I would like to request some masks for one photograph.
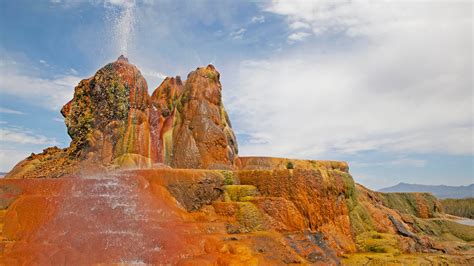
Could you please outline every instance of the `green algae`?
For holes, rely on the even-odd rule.
[[[342,260],[342,265],[373,265],[377,266],[382,265],[452,265],[467,264],[460,261],[458,257],[452,255],[440,254],[408,254],[396,255],[389,253],[355,253],[357,254],[346,255]]]
[[[444,219],[423,219],[414,217],[412,226],[420,233],[431,236],[437,237],[443,240],[465,241],[467,242],[474,241],[474,231],[472,226],[464,225],[450,220]]]
[[[350,211],[349,216],[351,223],[351,228],[355,235],[358,235],[369,231],[374,230],[373,222],[371,217],[366,208],[361,204],[358,204],[353,207],[354,208]]]
[[[373,231],[369,231],[356,236],[356,243],[360,251],[364,252],[385,253],[400,254],[398,247],[398,242],[395,236],[391,234],[380,233]]]
[[[251,197],[256,196],[258,195],[258,191],[256,187],[252,185],[228,185],[224,186],[224,197],[226,201],[234,201],[239,202],[240,200],[241,202],[244,197]]]
[[[351,222],[351,226],[352,232],[356,235],[362,234],[362,233],[374,230],[373,222],[371,216],[368,212],[366,208],[362,203],[358,202],[357,196],[357,192],[354,181],[351,175],[347,173],[341,171],[335,170],[338,171],[344,185],[346,196],[346,204],[348,208],[349,212],[349,217]]]
[[[207,71],[206,69],[205,77],[212,81],[217,82],[219,81],[218,75],[213,71]]]
[[[232,171],[228,171],[225,170],[221,171],[221,173],[224,177],[224,185],[234,185],[236,182],[234,175]]]
[[[414,215],[418,217],[426,218],[431,217],[436,217],[438,210],[437,200],[432,194],[426,193],[380,193],[383,197],[383,204],[388,207],[392,209],[398,210],[399,212]],[[429,217],[423,217],[427,215]]]
[[[240,226],[240,230],[243,232],[249,232],[262,230],[264,229],[263,222],[263,217],[260,211],[253,203],[249,202],[238,202],[239,208],[236,214],[237,220]]]

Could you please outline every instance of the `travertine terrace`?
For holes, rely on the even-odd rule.
[[[18,163],[0,183],[1,231],[0,264],[17,265],[169,264],[174,265],[264,265],[307,264],[322,265],[355,264],[431,264],[435,263],[474,264],[473,244],[474,235],[471,227],[448,220],[435,197],[422,193],[398,193],[390,194],[374,192],[354,183],[346,162],[305,160],[263,157],[239,157],[237,141],[223,103],[220,73],[211,65],[194,70],[184,80],[179,77],[168,78],[149,96],[147,83],[137,68],[121,55],[118,60],[103,67],[93,77],[83,80],[75,87],[73,99],[61,109],[72,142],[66,149],[51,147]]]

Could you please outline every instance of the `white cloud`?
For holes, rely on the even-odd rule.
[[[387,161],[367,162],[351,162],[351,166],[363,167],[384,166],[407,166],[416,167],[420,168],[425,166],[427,161],[418,159],[406,158],[401,157],[396,159]]]
[[[246,30],[245,28],[240,28],[240,29],[230,33],[230,37],[234,39],[242,39],[243,35],[245,34]]]
[[[390,162],[390,164],[398,166],[401,165],[401,166],[405,165],[417,167],[423,167],[426,165],[426,161],[424,160],[417,159],[403,158],[399,158],[401,159],[394,160]]]
[[[40,77],[34,73],[29,73],[25,70],[29,67],[17,64],[14,66],[10,64],[1,64],[0,68],[3,78],[0,79],[0,92],[27,100],[31,103],[44,107],[51,110],[58,110],[73,97],[74,88],[82,78],[74,75],[64,75],[53,78],[44,78]]]
[[[365,27],[373,18],[385,21],[391,19],[390,12],[386,6],[388,2],[380,1],[366,1],[362,0],[348,1],[328,1],[324,0],[320,1],[294,0],[270,0],[265,7],[265,11],[275,13],[281,15],[286,16],[289,22],[290,28],[297,29],[302,26],[307,28],[311,27],[315,33],[322,33],[328,31],[345,31],[349,28]],[[382,13],[378,14],[374,11],[379,11],[382,9]]]
[[[294,21],[289,24],[289,27],[294,30],[303,29],[309,29],[311,28],[309,24],[301,21]]]
[[[51,66],[44,60],[39,60],[39,64],[40,62],[43,66],[47,67]]]
[[[73,75],[76,76],[78,75],[78,71],[73,68],[70,68],[69,72]]]
[[[295,32],[297,33],[292,33],[292,34],[288,36],[288,40],[291,41],[301,41],[305,39],[311,35],[310,33],[304,32]]]
[[[162,82],[166,77],[169,77],[167,75],[159,71],[152,70],[151,68],[145,67],[140,66],[141,72],[145,79],[146,79],[148,87],[148,91],[150,95],[154,92],[154,91]]]
[[[16,127],[7,127],[9,128],[3,127],[5,128],[0,128],[0,138],[1,142],[9,143],[22,144],[45,145],[60,145],[54,138],[49,138],[40,134],[37,134],[27,129]]]
[[[38,152],[44,149],[45,146],[58,146],[61,144],[54,138],[48,137],[41,134],[30,129],[19,126],[14,126],[4,122],[0,122],[1,125],[0,130],[0,172],[2,172],[11,170],[13,166],[31,154],[31,152]]]
[[[272,1],[265,10],[288,16],[289,25],[299,21],[310,25],[313,32],[330,36],[344,32],[337,46],[331,44],[326,50],[311,44],[284,52],[272,58],[243,62],[233,84],[234,89],[226,91],[230,98],[227,104],[230,112],[241,119],[234,122],[234,127],[246,130],[247,135],[265,135],[267,142],[261,144],[241,143],[241,154],[252,154],[282,156],[313,157],[335,152],[347,154],[373,150],[397,153],[421,153],[474,154],[473,124],[472,59],[472,18],[469,5],[442,3],[431,4],[427,2],[418,3],[376,2],[361,3],[354,1],[315,4],[309,1]]]
[[[23,115],[26,114],[20,111],[15,110],[7,108],[0,107],[0,113],[12,114],[19,115]]]
[[[5,172],[10,171],[13,167],[15,165],[19,162],[27,157],[31,154],[31,151],[26,151],[15,149],[6,149],[0,148],[0,170],[1,172]]]
[[[143,71],[141,71],[143,75],[143,76],[147,77],[151,77],[155,78],[164,79],[168,76],[161,72],[148,69],[144,68],[146,69]]]
[[[281,15],[286,16],[291,29],[296,30],[302,28],[311,28],[314,34],[333,33],[343,33],[349,36],[379,35],[388,33],[392,30],[399,30],[400,27],[406,27],[417,26],[417,24],[426,22],[425,18],[433,19],[439,17],[438,23],[450,23],[452,19],[465,19],[464,23],[470,23],[471,1],[426,1],[410,2],[394,1],[342,0],[336,1],[322,0],[318,1],[296,0],[272,0],[267,2],[264,6],[265,11]]]
[[[251,18],[251,22],[254,23],[264,23],[265,21],[265,17],[263,16],[254,16]]]

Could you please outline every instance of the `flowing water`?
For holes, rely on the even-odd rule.
[[[188,247],[199,230],[190,223],[166,193],[152,193],[148,182],[120,172],[113,174],[76,178],[62,189],[58,202],[57,208],[49,221],[42,226],[40,230],[32,234],[33,240],[28,242],[41,243],[38,247],[32,249],[31,244],[22,249],[21,244],[14,248],[13,253],[17,252],[24,259],[41,263],[87,265],[97,263],[114,263],[137,264],[155,262],[171,263],[178,259],[192,256],[196,253]]]

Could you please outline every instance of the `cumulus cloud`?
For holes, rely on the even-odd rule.
[[[296,0],[272,0],[267,2],[264,6],[265,11],[285,16],[291,29],[296,30],[302,28],[311,28],[314,34],[335,33],[341,33],[351,36],[380,35],[399,30],[403,27],[419,26],[419,23],[423,23],[430,22],[437,18],[441,19],[435,24],[452,23],[451,19],[462,20],[466,24],[470,23],[471,1],[425,1],[413,2],[391,1],[343,0],[336,1],[322,0],[318,1]]]
[[[312,33],[324,36],[339,36],[341,46],[307,45],[264,60],[255,60],[243,62],[232,86],[236,88],[228,91],[230,112],[241,118],[233,124],[251,136],[266,136],[266,141],[259,144],[243,141],[240,146],[243,154],[252,154],[281,156],[318,157],[331,152],[350,154],[366,151],[386,151],[394,153],[420,153],[473,154],[472,35],[472,17],[469,3],[419,3],[348,1],[335,2],[321,1],[271,1],[264,10],[287,16],[289,28],[300,29],[305,26],[292,25],[309,25]]]
[[[305,32],[295,32],[288,36],[288,40],[291,41],[301,41],[305,39],[312,34]]]
[[[310,25],[304,22],[300,21],[294,21],[289,24],[289,27],[294,30],[303,29],[309,29],[311,28]]]

